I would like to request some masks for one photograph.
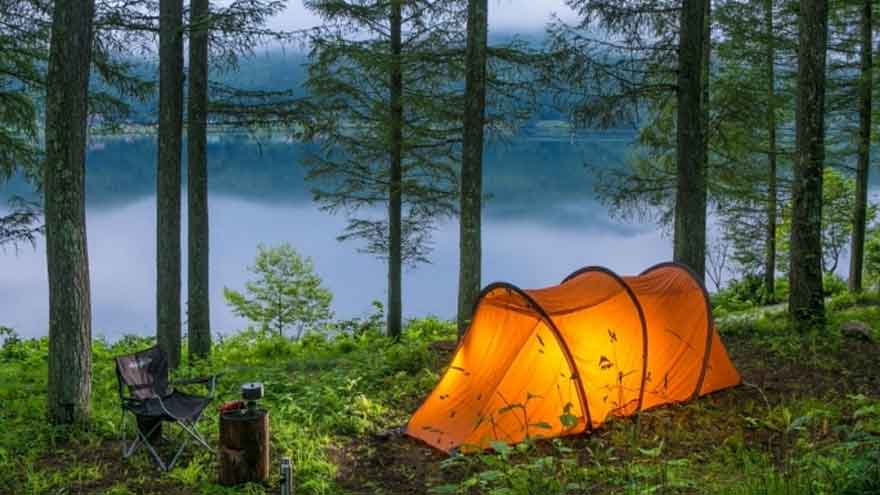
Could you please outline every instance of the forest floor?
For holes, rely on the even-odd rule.
[[[613,418],[592,434],[522,444],[482,454],[450,457],[405,436],[387,434],[390,429],[404,424],[437,381],[452,352],[453,326],[431,318],[410,322],[403,341],[393,344],[372,332],[330,340],[311,336],[299,342],[249,331],[219,341],[210,362],[180,368],[179,377],[223,370],[219,400],[235,400],[239,383],[262,380],[268,393],[263,403],[271,412],[272,457],[291,456],[296,470],[297,494],[339,493],[545,495],[590,493],[857,494],[880,493],[880,318],[880,306],[860,304],[832,308],[826,330],[806,336],[788,329],[783,314],[771,313],[719,323],[725,345],[745,384],[683,404],[643,412],[638,433],[634,418]],[[120,418],[112,356],[151,345],[147,339],[128,338],[113,344],[94,342],[93,423],[90,428],[63,431],[48,427],[45,421],[46,339],[21,341],[8,336],[0,353],[0,494],[112,494],[277,493],[275,468],[268,484],[229,489],[215,485],[217,464],[214,454],[190,448],[180,465],[168,473],[160,473],[143,452],[124,461],[118,436]],[[840,325],[853,319],[869,325],[874,341],[841,334]],[[202,428],[211,442],[216,442],[217,413],[211,408]]]

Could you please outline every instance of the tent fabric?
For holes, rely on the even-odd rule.
[[[627,416],[652,407],[684,401],[741,383],[739,375],[729,358],[713,322],[707,290],[686,266],[665,262],[650,268],[639,275],[622,277],[603,267],[588,267],[573,273],[558,286],[526,291],[506,283],[495,283],[485,288],[475,304],[472,322],[439,383],[407,424],[406,433],[446,452],[464,447],[487,448],[494,440],[515,443],[528,438],[545,438],[576,434],[594,429],[611,416]]]

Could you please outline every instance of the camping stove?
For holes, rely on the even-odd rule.
[[[264,397],[264,389],[262,383],[247,383],[241,386],[241,392],[242,400],[246,402],[246,407],[242,409],[242,414],[254,414],[257,410],[257,401]]]

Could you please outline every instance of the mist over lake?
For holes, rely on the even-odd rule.
[[[593,185],[595,168],[620,166],[634,134],[624,131],[583,133],[575,137],[529,135],[490,144],[486,148],[483,283],[504,280],[526,288],[553,285],[582,265],[602,264],[622,273],[637,273],[649,265],[671,258],[671,242],[651,224],[613,222],[606,207],[596,200]],[[362,244],[335,240],[345,225],[345,217],[320,211],[312,199],[301,161],[308,151],[307,145],[276,138],[257,139],[244,135],[214,135],[209,142],[210,240],[212,326],[216,333],[229,333],[248,325],[228,310],[222,296],[223,287],[242,288],[260,242],[269,245],[287,242],[314,261],[316,270],[334,295],[333,310],[339,319],[368,315],[373,300],[385,301],[387,275],[385,262],[358,251]],[[94,138],[87,156],[87,218],[94,334],[113,339],[127,333],[153,335],[155,324],[155,252],[156,246],[155,139],[140,137]],[[0,253],[0,322],[27,337],[47,334],[48,294],[44,243],[39,242],[35,250],[26,245]],[[406,269],[404,274],[403,313],[408,317],[432,314],[449,319],[455,315],[458,268],[458,219],[440,221],[433,238],[432,263]],[[18,177],[0,187],[0,203],[5,208],[10,195],[38,198],[27,183]],[[186,202],[184,198],[184,235],[186,231]],[[186,267],[186,242],[183,238],[184,263]]]

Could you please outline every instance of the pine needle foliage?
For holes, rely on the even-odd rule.
[[[390,249],[388,220],[380,210],[389,203],[392,182],[390,156],[392,127],[399,124],[402,128],[402,171],[400,185],[403,204],[402,226],[402,255],[404,262],[411,265],[428,261],[431,233],[437,220],[454,215],[457,184],[456,171],[461,135],[460,123],[461,93],[454,83],[463,77],[460,55],[456,47],[461,45],[460,23],[464,20],[464,12],[457,3],[414,0],[402,1],[401,51],[399,59],[402,75],[402,122],[396,122],[392,110],[389,72],[393,61],[390,20],[392,2],[381,0],[317,0],[306,2],[306,7],[320,16],[325,24],[310,31],[308,38],[311,47],[309,73],[306,85],[310,95],[308,136],[319,148],[306,162],[315,197],[325,211],[345,213],[349,221],[339,240],[364,240],[363,251],[386,259]]]

